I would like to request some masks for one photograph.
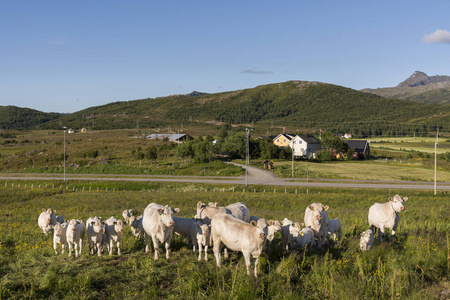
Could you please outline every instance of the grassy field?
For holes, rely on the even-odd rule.
[[[398,191],[386,190],[324,189],[299,189],[298,193],[253,193],[231,192],[231,187],[179,184],[113,183],[118,185],[114,192],[110,182],[106,191],[104,183],[94,183],[91,190],[49,188],[54,185],[58,187],[60,182],[48,183],[48,188],[38,187],[38,183],[22,182],[19,189],[18,182],[0,182],[0,299],[108,299],[112,298],[132,299],[353,299],[440,299],[449,289],[450,221],[448,215],[450,208],[449,193],[443,192],[434,197],[431,192],[401,191],[401,196],[409,196],[405,211],[400,214],[400,223],[395,242],[376,243],[372,251],[361,253],[359,249],[359,233],[368,229],[367,217],[368,209],[374,202],[384,202]],[[207,202],[213,201],[223,205],[241,201],[250,208],[252,215],[281,220],[286,217],[295,221],[302,221],[306,206],[313,202],[320,202],[331,207],[328,211],[330,218],[339,218],[343,225],[343,236],[340,245],[332,242],[322,251],[307,251],[303,253],[290,253],[282,250],[279,234],[260,259],[258,279],[246,274],[243,258],[240,253],[234,253],[218,270],[211,250],[208,261],[197,262],[197,258],[187,246],[186,239],[176,236],[172,242],[172,254],[170,259],[153,260],[153,255],[144,253],[144,241],[133,238],[129,227],[125,230],[121,256],[89,256],[86,243],[81,257],[77,258],[53,254],[52,238],[43,234],[38,227],[37,220],[42,208],[52,208],[67,219],[78,218],[85,220],[94,215],[106,218],[113,216],[119,218],[124,209],[132,208],[141,213],[149,203],[154,202],[180,208],[179,217],[190,217],[194,215],[197,201]],[[101,191],[96,191],[95,184],[101,185]]]
[[[384,150],[388,149],[393,150],[400,151],[421,152],[434,154],[435,150],[435,146],[436,138],[430,137],[377,137],[375,138],[369,138],[371,150]],[[450,141],[447,137],[438,139],[437,153],[440,154],[445,153],[450,151]]]
[[[308,162],[294,162],[294,178],[306,178],[308,173],[308,177],[312,179],[326,178],[331,179],[347,179],[370,180],[378,180],[397,181],[401,180],[414,181],[434,181],[434,168],[424,166],[423,163],[406,160],[373,160],[367,161],[345,162],[347,161],[318,163]],[[275,167],[273,171],[281,177],[292,177],[292,162],[282,161],[275,161]],[[437,181],[446,182],[450,182],[450,170],[446,168],[447,162],[439,161],[437,172]],[[444,168],[441,163],[445,163]]]

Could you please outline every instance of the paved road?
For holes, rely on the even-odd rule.
[[[115,175],[93,174],[66,174],[66,180],[103,181],[114,181],[167,182],[177,182],[225,184],[245,185],[247,181],[249,186],[256,185],[303,187],[323,187],[346,188],[369,188],[392,189],[409,189],[434,190],[434,182],[388,181],[358,180],[340,180],[334,179],[330,180],[324,179],[306,181],[306,178],[280,178],[274,175],[272,172],[249,166],[247,176],[230,177],[190,176],[149,175]],[[0,175],[0,180],[63,180],[63,174],[25,174],[17,173],[15,174],[6,174]],[[438,182],[436,190],[450,190],[450,182]],[[245,165],[233,163],[244,168],[245,170]]]

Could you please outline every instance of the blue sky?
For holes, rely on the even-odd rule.
[[[213,93],[250,88],[260,85],[295,80],[320,81],[357,89],[395,86],[417,70],[433,75],[450,75],[450,1],[319,1],[245,1],[168,1],[66,1],[0,1],[0,105],[11,105],[33,108],[41,111],[68,113],[107,103],[188,93],[194,90]]]

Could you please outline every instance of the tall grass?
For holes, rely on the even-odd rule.
[[[230,188],[220,191],[193,186],[189,189],[178,189],[174,186],[162,185],[143,191],[78,191],[54,189],[19,189],[0,185],[0,295],[2,299],[44,298],[57,299],[104,299],[113,297],[123,299],[152,299],[156,298],[197,299],[401,299],[438,299],[448,282],[450,221],[448,217],[450,206],[448,193],[443,192],[434,197],[431,192],[402,191],[401,195],[409,197],[405,211],[400,214],[400,224],[395,242],[376,243],[372,251],[361,253],[359,249],[359,233],[368,228],[367,216],[368,208],[375,202],[384,202],[396,192],[384,190],[328,189],[299,189],[298,193],[233,193]],[[286,217],[296,221],[302,221],[306,206],[315,201],[331,206],[328,211],[330,218],[339,218],[344,227],[341,244],[331,242],[325,249],[294,253],[283,251],[279,234],[260,258],[258,279],[247,275],[243,258],[240,253],[231,253],[229,261],[224,261],[220,269],[216,268],[212,251],[209,252],[209,261],[198,262],[197,258],[187,246],[186,238],[174,235],[171,258],[154,261],[153,256],[144,253],[145,242],[133,237],[128,227],[124,234],[121,256],[89,256],[86,242],[81,257],[77,258],[53,254],[52,237],[44,235],[37,225],[37,219],[43,208],[51,207],[67,219],[76,218],[86,219],[94,215],[106,218],[113,216],[120,218],[123,209],[132,208],[140,214],[151,201],[181,208],[180,217],[194,216],[197,201],[207,202],[213,201],[223,205],[241,201],[250,208],[252,215],[281,220]]]

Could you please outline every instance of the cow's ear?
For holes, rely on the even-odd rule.
[[[406,202],[408,199],[408,197],[404,197],[403,200],[403,202]]]
[[[299,224],[302,226],[306,226],[305,225],[303,222]]]
[[[393,202],[391,201],[393,201],[393,197],[389,197],[389,199],[388,197],[389,201]]]
[[[44,208],[41,210],[44,212],[48,211]]]
[[[308,206],[310,210],[313,210],[314,212],[314,206],[310,205],[311,206]]]
[[[329,206],[327,204],[325,207],[324,205],[324,209],[326,212],[329,208]]]
[[[250,223],[251,225],[256,226],[257,226],[257,223],[253,220],[251,220]]]
[[[174,208],[173,211],[173,213],[177,213],[181,210],[178,208]]]
[[[273,225],[274,223],[275,222],[271,219],[267,222],[269,226]]]

